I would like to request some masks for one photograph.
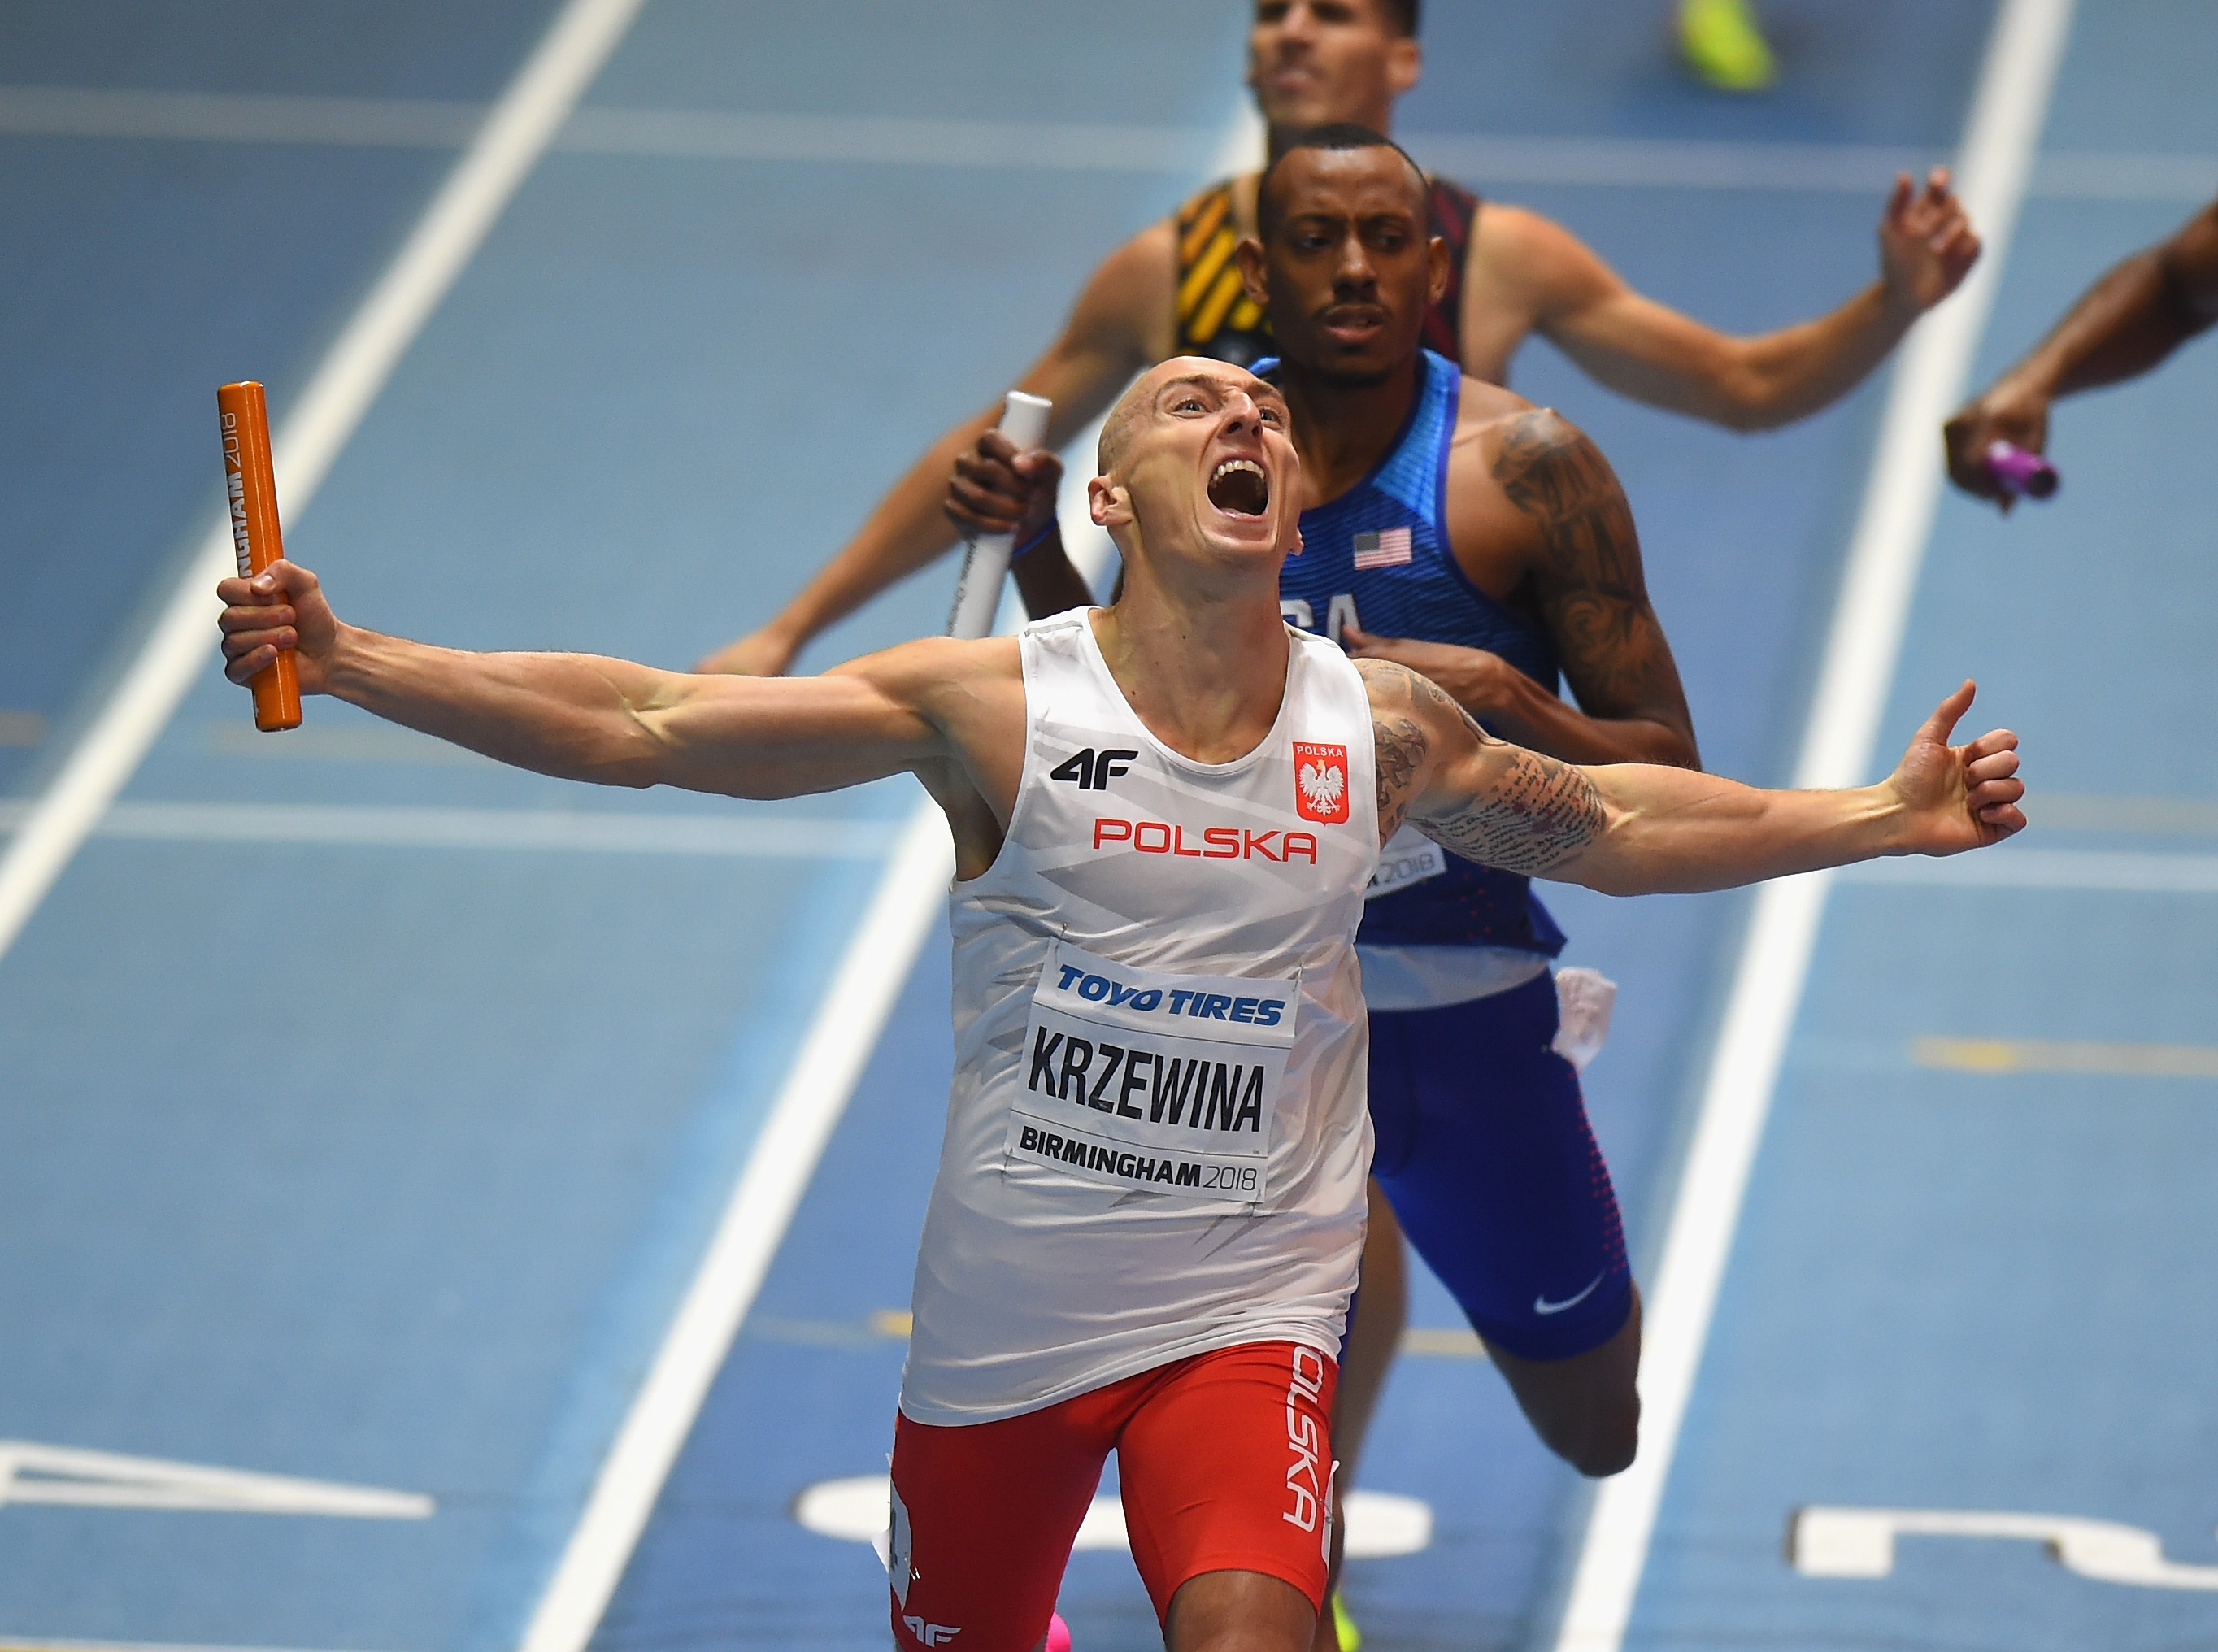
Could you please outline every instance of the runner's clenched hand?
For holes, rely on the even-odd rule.
[[[1044,448],[1020,452],[1008,437],[996,430],[982,432],[975,448],[957,455],[945,503],[946,517],[966,535],[1011,533],[1020,546],[1037,535],[1054,516],[1063,468],[1058,456]]]

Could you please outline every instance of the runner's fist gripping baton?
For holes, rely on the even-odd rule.
[[[1014,546],[1012,534],[981,535],[970,539],[951,610],[947,634],[970,640],[988,635],[992,629]],[[1039,447],[1045,438],[1051,403],[1045,399],[1013,389],[1007,393],[999,429],[1021,453]]]
[[[263,387],[255,381],[220,386],[217,396],[231,524],[240,579],[251,579],[283,557]],[[294,728],[302,722],[295,660],[287,650],[255,671],[251,678],[257,728],[266,732]]]

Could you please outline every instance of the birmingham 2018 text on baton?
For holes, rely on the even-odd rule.
[[[258,381],[244,381],[220,386],[217,396],[230,517],[240,578],[252,578],[283,556],[263,387]],[[289,653],[281,653],[276,660],[251,678],[257,728],[265,731],[288,730],[301,724],[295,662]]]

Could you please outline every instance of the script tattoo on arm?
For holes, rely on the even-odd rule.
[[[1635,526],[1621,486],[1599,450],[1586,435],[1545,408],[1519,416],[1508,427],[1490,469],[1507,498],[1538,525],[1546,552],[1535,586],[1543,616],[1576,696],[1589,715],[1600,717],[1651,716],[1692,733],[1683,694],[1666,639],[1646,591]]]
[[[1578,769],[1521,748],[1498,746],[1502,765],[1499,778],[1484,796],[1474,796],[1451,814],[1421,821],[1422,830],[1467,859],[1525,875],[1546,875],[1583,851],[1600,835],[1607,820],[1601,800],[1590,781]]]
[[[1427,834],[1469,860],[1527,875],[1546,874],[1581,851],[1601,833],[1607,820],[1602,803],[1590,781],[1576,767],[1502,742],[1486,733],[1471,715],[1430,680],[1391,662],[1366,659],[1354,661],[1372,690],[1379,829],[1382,841],[1394,835],[1426,783],[1432,742],[1425,726],[1452,715],[1478,745],[1495,754],[1488,785],[1447,814],[1423,818],[1417,823]]]

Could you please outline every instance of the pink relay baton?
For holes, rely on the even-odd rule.
[[[970,541],[956,589],[947,634],[962,639],[983,638],[991,633],[1014,547],[1010,535],[986,535]],[[1021,452],[1038,447],[1044,441],[1051,404],[1048,399],[1013,389],[1007,393],[999,428]]]
[[[2056,467],[2043,455],[1999,439],[1991,443],[1983,458],[1984,466],[1998,489],[2010,497],[2045,500],[2056,493],[2061,477]]]

